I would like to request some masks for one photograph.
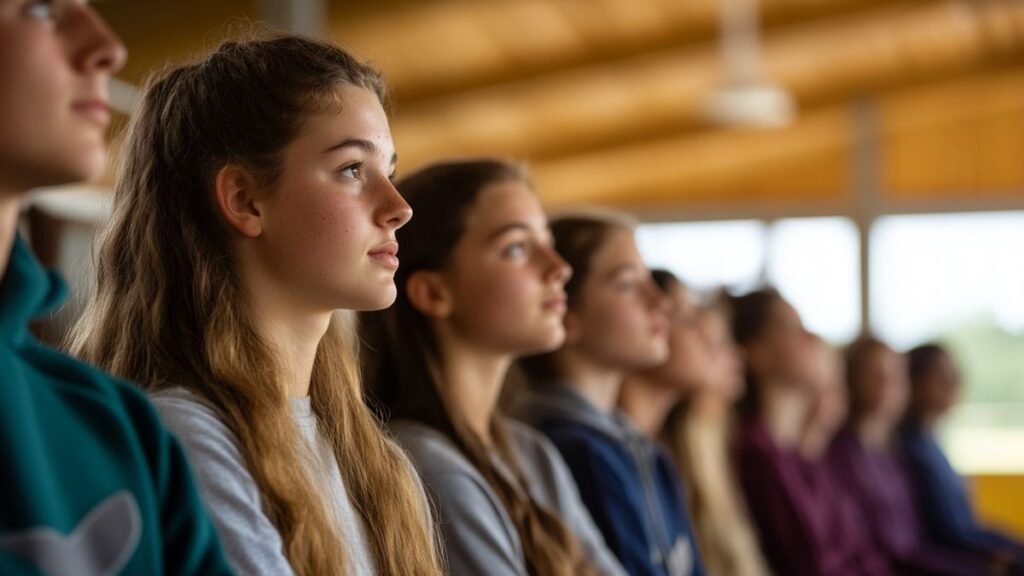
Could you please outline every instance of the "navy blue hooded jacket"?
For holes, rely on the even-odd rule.
[[[581,395],[565,385],[548,383],[523,393],[514,403],[513,413],[542,431],[558,449],[572,472],[583,500],[609,547],[632,576],[703,576],[703,570],[694,544],[682,490],[682,482],[664,450],[635,427],[622,414],[604,414]]]

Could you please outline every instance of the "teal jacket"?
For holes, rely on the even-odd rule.
[[[203,508],[182,449],[161,424],[152,406],[138,390],[36,341],[29,331],[29,321],[52,311],[64,296],[64,285],[55,274],[46,272],[19,237],[0,285],[0,574],[84,575],[119,574],[159,575],[224,574],[230,573],[211,523]]]

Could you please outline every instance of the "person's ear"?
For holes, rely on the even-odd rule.
[[[442,273],[430,270],[418,270],[410,275],[406,282],[405,289],[406,295],[414,309],[427,316],[434,319],[446,319],[452,314],[454,307],[454,299]]]
[[[214,180],[214,192],[219,212],[230,227],[245,237],[255,238],[262,234],[264,225],[262,207],[258,193],[257,180],[250,170],[236,164],[226,164],[218,170]]]

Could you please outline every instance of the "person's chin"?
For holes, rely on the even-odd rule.
[[[362,297],[356,301],[349,304],[348,308],[358,311],[376,311],[388,308],[393,304],[396,298],[397,292],[393,283],[380,286],[375,291],[369,291]]]
[[[550,327],[540,331],[533,337],[524,342],[519,351],[519,355],[523,356],[553,352],[561,348],[565,341],[565,332],[560,323],[557,327]]]
[[[74,155],[70,155],[55,162],[49,163],[41,169],[34,187],[39,188],[52,187],[94,181],[102,177],[106,164],[106,155],[102,150],[97,153],[82,153]]]

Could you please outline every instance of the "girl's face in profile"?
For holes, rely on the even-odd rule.
[[[580,289],[579,303],[568,314],[566,320],[572,344],[593,362],[613,369],[629,372],[649,369],[666,362],[669,354],[669,299],[657,288],[637,248],[632,229],[622,229],[612,232],[604,244],[591,256],[590,270]]]
[[[0,0],[0,180],[1,187],[17,191],[97,178],[102,172],[106,159],[104,137],[110,118],[107,81],[124,65],[126,53],[119,40],[84,0]]]
[[[338,105],[312,114],[305,120],[297,137],[284,149],[281,173],[272,191],[259,201],[264,226],[254,248],[259,267],[265,271],[262,289],[273,291],[278,300],[293,302],[297,308],[315,312],[338,309],[373,310],[389,306],[395,299],[394,277],[400,258],[394,232],[410,220],[411,210],[392,184],[396,159],[387,117],[376,93],[357,86],[345,86],[338,89]]]
[[[512,180],[490,184],[482,190],[469,210],[463,235],[455,246],[448,264],[440,273],[450,296],[451,307],[448,320],[465,341],[493,352],[519,356],[548,351],[560,347],[566,337],[562,322],[566,307],[564,286],[571,274],[569,266],[554,250],[546,216],[536,196],[525,182]]]

